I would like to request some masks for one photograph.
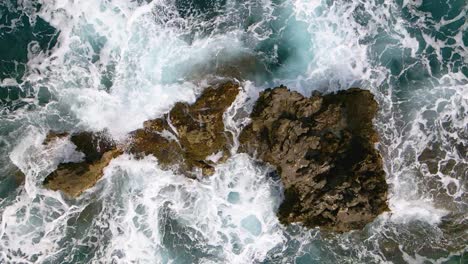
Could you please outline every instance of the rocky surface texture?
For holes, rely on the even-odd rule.
[[[229,154],[229,149],[232,142],[232,135],[224,131],[223,114],[233,102],[239,92],[239,86],[231,81],[214,87],[210,87],[204,90],[194,104],[177,103],[169,113],[158,119],[146,121],[143,128],[135,131],[131,135],[131,140],[127,151],[139,156],[146,155],[154,155],[163,167],[174,167],[180,172],[188,176],[195,176],[197,169],[204,175],[211,175],[214,171],[213,164],[227,158]]]
[[[72,197],[77,197],[85,190],[95,185],[102,176],[103,170],[113,158],[125,152],[141,157],[148,155],[154,155],[162,167],[175,169],[179,172],[191,177],[195,176],[198,172],[204,175],[210,175],[214,173],[213,165],[226,159],[229,155],[229,149],[232,142],[232,136],[225,132],[223,120],[223,114],[233,102],[239,92],[239,86],[231,81],[205,89],[194,104],[177,103],[169,113],[160,118],[146,121],[142,129],[131,132],[129,142],[118,147],[104,132],[95,133],[83,132],[74,134],[49,132],[43,144],[49,144],[59,138],[70,137],[70,141],[76,146],[76,150],[84,154],[84,161],[76,163],[63,163],[44,180],[45,187],[54,190],[60,190]]]
[[[305,97],[298,93],[289,91],[285,86],[273,89],[269,89],[261,93],[251,115],[252,122],[243,131],[240,136],[241,150],[271,164],[277,169],[285,188],[285,198],[279,209],[278,216],[282,223],[300,222],[309,227],[319,227],[340,232],[362,228],[379,214],[387,209],[386,199],[387,190],[381,157],[374,147],[377,137],[372,125],[372,120],[377,110],[377,104],[368,90],[352,89],[324,96],[316,94],[309,98]]]
[[[103,133],[82,132],[70,135],[70,140],[76,147],[76,151],[84,153],[84,161],[76,163],[65,163],[59,164],[58,168],[46,177],[44,181],[45,187],[54,190],[60,190],[72,197],[77,197],[85,190],[95,185],[98,180],[102,177],[104,168],[109,164],[112,159],[122,153],[116,146],[116,144]],[[56,134],[52,132],[46,137],[45,144],[51,143],[54,139],[69,136],[65,133]]]
[[[327,95],[315,94],[309,98],[283,87],[262,91],[251,114],[251,122],[240,134],[240,150],[274,166],[277,170],[285,187],[285,198],[279,209],[278,216],[282,223],[300,222],[309,227],[319,227],[340,232],[362,228],[379,214],[387,209],[387,190],[381,157],[374,147],[377,137],[372,124],[372,120],[377,110],[377,104],[369,91],[353,89]],[[67,137],[85,157],[81,163],[63,163],[43,181],[45,186],[53,190],[61,190],[73,198],[94,185],[102,176],[103,170],[113,158],[124,152],[134,154],[137,158],[153,154],[163,168],[175,170],[189,177],[214,174],[214,165],[228,158],[233,136],[225,131],[223,115],[235,100],[240,88],[236,83],[227,82],[205,89],[194,104],[178,103],[163,117],[144,122],[143,128],[131,132],[128,142],[118,147],[102,133],[85,132],[71,135],[52,133],[46,138],[46,145],[57,138]]]

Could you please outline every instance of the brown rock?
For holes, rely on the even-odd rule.
[[[55,191],[59,190],[72,197],[77,197],[86,190],[94,186],[103,175],[103,171],[113,158],[123,153],[119,149],[114,149],[105,153],[104,153],[101,159],[92,163],[83,162],[77,163],[66,163],[60,164],[56,170],[47,176],[44,182],[45,187]]]
[[[44,145],[47,145],[52,142],[58,139],[66,137],[69,135],[67,132],[60,132],[50,131],[47,135],[44,141],[43,142]]]
[[[360,229],[386,209],[387,190],[381,158],[373,145],[377,140],[377,135],[372,126],[372,120],[377,110],[377,104],[370,92],[358,89],[351,89],[323,96],[316,94],[310,98],[305,97],[298,93],[289,91],[285,86],[272,89],[268,89],[261,93],[251,115],[252,123],[246,127],[240,135],[241,151],[254,155],[277,168],[285,188],[285,198],[279,209],[278,216],[282,223],[302,222],[305,226],[312,227],[319,226],[323,228],[341,232],[353,229]]]
[[[91,132],[80,132],[82,133],[72,134],[69,140],[76,146],[76,150],[81,152],[85,154],[85,161],[88,163],[92,163],[97,161],[101,159],[105,153],[117,148],[116,145],[109,137],[105,132],[99,132],[95,133]]]
[[[139,156],[146,155],[154,155],[164,167],[178,166],[179,170],[187,175],[191,176],[193,169],[199,168],[205,176],[214,173],[212,162],[206,158],[222,150],[226,158],[229,154],[229,146],[232,142],[232,138],[225,132],[223,120],[223,114],[233,102],[239,92],[239,88],[238,84],[231,82],[227,82],[214,87],[210,87],[204,90],[201,95],[194,104],[190,105],[186,103],[177,103],[168,114],[164,115],[162,118],[146,121],[143,128],[132,132],[128,152],[135,154]]]
[[[44,181],[44,186],[52,190],[60,190],[72,197],[77,197],[85,190],[95,185],[98,180],[102,177],[104,168],[109,164],[112,159],[123,152],[116,147],[114,142],[107,137],[104,132],[95,133],[85,132],[70,135],[70,141],[76,145],[76,150],[82,152],[85,156],[84,161],[76,163],[65,163],[59,164],[58,168],[46,177]],[[53,136],[49,135],[46,139],[48,143]]]
[[[372,125],[372,120],[377,110],[377,104],[368,90],[352,89],[328,95],[314,94],[310,99],[295,92],[291,92],[284,86],[262,92],[251,114],[252,122],[240,134],[241,151],[254,155],[277,168],[285,188],[285,198],[279,209],[278,216],[282,223],[300,222],[309,227],[319,226],[323,228],[341,232],[353,229],[360,229],[387,208],[386,200],[387,190],[381,158],[373,145],[378,139]],[[118,147],[102,133],[85,132],[71,135],[70,139],[85,156],[84,162],[60,164],[57,170],[50,174],[44,181],[45,186],[53,190],[61,190],[74,198],[93,185],[102,177],[103,170],[113,158],[125,151],[137,156],[154,155],[165,169],[173,167],[188,176],[195,176],[197,170],[206,175],[214,174],[214,163],[223,161],[228,157],[232,138],[224,129],[223,114],[233,102],[239,92],[239,86],[231,81],[205,89],[194,104],[178,103],[163,117],[145,122],[143,128],[132,132],[128,144]],[[48,136],[48,141],[68,135],[57,134]],[[209,159],[214,154],[216,159]]]
[[[143,128],[131,133],[131,140],[127,146],[119,147],[103,132],[96,133],[88,132],[75,133],[70,136],[70,141],[76,146],[76,150],[82,152],[85,157],[83,162],[60,164],[56,170],[46,177],[44,181],[45,187],[54,190],[60,190],[72,197],[78,196],[85,190],[95,185],[102,176],[103,170],[113,158],[119,155],[125,150],[138,156],[149,155],[154,155],[164,167],[177,166],[183,174],[191,176],[194,168],[199,168],[204,175],[210,175],[214,173],[213,162],[206,158],[211,155],[223,151],[224,160],[229,154],[229,145],[232,140],[224,130],[223,114],[235,99],[239,91],[239,86],[231,81],[214,87],[207,88],[194,104],[177,103],[170,112],[161,118],[146,121]],[[46,138],[44,144],[48,144],[58,138],[67,137],[68,133],[57,133],[51,132]]]
[[[18,187],[24,184],[26,177],[26,175],[16,166],[12,164],[11,165],[11,169],[7,169],[7,176],[6,178],[14,185],[12,186]]]

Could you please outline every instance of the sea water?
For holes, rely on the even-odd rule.
[[[468,263],[468,178],[468,41],[467,2],[463,0],[370,0],[366,1],[300,0],[172,0],[2,0],[0,7],[0,263]],[[282,184],[270,167],[258,163],[243,154],[237,154],[237,140],[233,146],[231,158],[217,167],[214,176],[195,180],[161,169],[153,156],[138,160],[126,154],[111,161],[99,183],[75,200],[43,188],[42,181],[60,162],[78,160],[81,156],[67,140],[59,140],[49,148],[41,144],[49,130],[107,130],[118,141],[125,140],[129,131],[142,127],[143,121],[161,116],[179,101],[192,102],[213,79],[235,77],[244,89],[224,117],[227,130],[236,138],[240,128],[248,120],[236,118],[237,113],[249,110],[260,90],[282,84],[309,96],[313,91],[330,92],[355,87],[371,90],[380,106],[374,123],[381,140],[376,146],[382,154],[389,191],[389,210],[361,230],[340,234],[304,228],[299,224],[282,226],[275,215],[282,198]],[[22,184],[17,178],[15,166],[27,176]]]

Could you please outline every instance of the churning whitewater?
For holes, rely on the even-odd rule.
[[[0,263],[468,263],[468,3],[464,0],[372,0],[366,1],[298,0],[3,0],[0,6]],[[131,131],[141,128],[144,121],[163,116],[178,102],[193,103],[211,81],[225,78],[236,79],[243,89],[223,116],[226,129],[237,138],[247,118],[234,118],[241,112],[250,112],[260,91],[283,84],[309,97],[315,91],[326,93],[357,87],[370,90],[379,104],[379,111],[373,122],[380,140],[376,147],[382,155],[388,188],[388,210],[362,229],[341,234],[306,228],[299,224],[283,226],[275,215],[284,197],[281,181],[271,168],[237,152],[238,142],[234,142],[230,159],[216,167],[214,176],[190,179],[171,170],[164,170],[152,155],[139,160],[127,153],[111,161],[99,182],[76,199],[45,188],[42,181],[62,162],[79,161],[83,157],[68,140],[60,139],[50,148],[42,144],[49,131],[108,131],[114,140],[123,142]]]

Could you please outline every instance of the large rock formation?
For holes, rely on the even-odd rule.
[[[131,139],[128,150],[131,153],[139,155],[154,155],[163,167],[175,167],[180,172],[188,176],[194,176],[194,171],[200,168],[203,175],[210,175],[214,172],[213,164],[228,157],[232,136],[224,130],[223,114],[233,102],[239,92],[239,86],[232,82],[227,82],[214,87],[210,87],[205,90],[193,105],[178,102],[169,113],[158,119],[146,121],[143,128],[135,131],[131,134]]]
[[[386,198],[387,186],[385,180],[381,157],[373,145],[377,140],[377,135],[372,126],[372,121],[377,109],[377,104],[368,90],[352,89],[323,96],[316,94],[309,98],[305,97],[298,93],[289,91],[285,86],[273,89],[269,89],[261,93],[251,115],[252,122],[243,131],[240,136],[241,150],[254,155],[259,159],[272,165],[277,169],[285,188],[285,198],[279,209],[278,216],[282,223],[302,222],[305,226],[312,227],[318,226],[336,231],[345,231],[353,229],[360,229],[379,214],[387,209]]]
[[[279,209],[278,216],[282,223],[302,222],[305,226],[312,227],[318,226],[335,231],[347,231],[353,229],[360,229],[387,208],[386,201],[387,188],[380,156],[374,147],[378,137],[371,123],[378,107],[370,92],[358,88],[327,95],[314,94],[310,99],[283,86],[261,92],[251,115],[251,123],[245,127],[240,136],[240,151],[248,153],[276,168],[285,187],[285,198]],[[232,143],[232,135],[226,132],[223,121],[223,114],[231,106],[239,92],[239,86],[231,81],[205,89],[194,104],[178,103],[163,117],[144,122],[143,128],[131,132],[128,143],[118,146],[102,133],[82,133],[71,135],[70,140],[85,157],[83,162],[60,164],[57,170],[50,174],[43,184],[53,190],[62,190],[73,198],[95,184],[112,158],[124,152],[134,154],[137,158],[153,154],[163,168],[173,169],[190,177],[201,175],[211,175],[214,171],[213,165],[227,159]],[[69,136],[63,133],[49,135],[45,141],[50,143],[55,138]]]
[[[76,163],[71,162],[59,164],[58,168],[46,177],[44,181],[45,187],[54,190],[60,190],[72,197],[77,197],[85,190],[95,185],[98,180],[102,177],[103,170],[110,162],[113,158],[123,153],[116,146],[116,144],[104,133],[81,132],[70,136],[70,141],[76,146],[76,150],[84,154],[84,160]],[[68,136],[67,132],[58,134],[52,132],[46,137],[45,144],[50,144],[54,139]]]

